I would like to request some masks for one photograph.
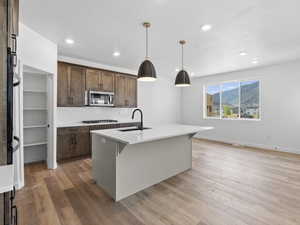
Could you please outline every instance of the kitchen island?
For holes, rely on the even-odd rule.
[[[172,125],[152,126],[151,129],[137,130],[112,129],[108,130],[99,130],[91,131],[92,139],[92,175],[97,184],[102,188],[116,201],[118,201],[126,197],[164,180],[175,175],[192,168],[192,137],[199,132],[205,131],[214,128],[210,127],[191,126],[176,124],[170,124]]]

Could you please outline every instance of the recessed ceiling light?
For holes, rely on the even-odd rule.
[[[246,56],[247,54],[247,52],[243,51],[242,50],[239,54],[242,56]]]
[[[258,64],[258,60],[257,59],[253,59],[252,62],[252,64]]]
[[[174,70],[177,72],[181,71],[177,68]]]
[[[66,43],[71,45],[72,44],[74,44],[74,40],[69,38],[66,38],[65,40],[65,44]]]
[[[204,32],[206,32],[212,29],[212,25],[209,24],[205,24],[201,26],[201,30]]]
[[[120,52],[116,51],[113,53],[113,56],[117,57],[120,56]]]

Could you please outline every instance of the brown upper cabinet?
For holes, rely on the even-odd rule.
[[[134,77],[127,76],[127,96],[128,106],[133,108],[136,107],[137,107],[137,79]]]
[[[101,75],[101,71],[99,70],[91,69],[87,69],[86,72],[86,90],[100,91]]]
[[[112,92],[114,92],[114,82],[115,74],[113,72],[107,71],[102,71],[101,82],[101,87],[103,91]]]
[[[58,73],[57,98],[58,96],[57,102],[58,106],[65,107],[75,107],[84,106],[85,100],[85,75],[86,69],[82,67],[60,62],[58,64]]]
[[[114,92],[114,73],[112,72],[102,70],[92,69],[87,69],[86,74],[86,90],[100,91],[109,92]]]
[[[132,75],[122,74],[114,72],[99,69],[89,68],[85,67],[62,62],[58,62],[58,73],[57,77],[58,82],[57,87],[57,105],[60,107],[79,107],[85,105],[85,91],[88,90],[108,92],[115,92],[115,98],[114,103],[115,107],[126,107],[130,108],[137,107],[137,78]]]
[[[118,107],[131,107],[129,108],[137,107],[137,80],[135,77],[122,74],[118,74],[116,75],[115,84],[115,106]]]

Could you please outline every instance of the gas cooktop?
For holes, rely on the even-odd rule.
[[[82,123],[90,124],[97,123],[108,123],[119,122],[116,120],[85,120],[87,121],[82,121]]]

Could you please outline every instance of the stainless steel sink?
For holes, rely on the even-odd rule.
[[[144,127],[143,129],[135,127],[135,128],[122,129],[118,131],[124,132],[135,131],[140,130],[143,131],[141,130],[152,129],[148,127]]]

